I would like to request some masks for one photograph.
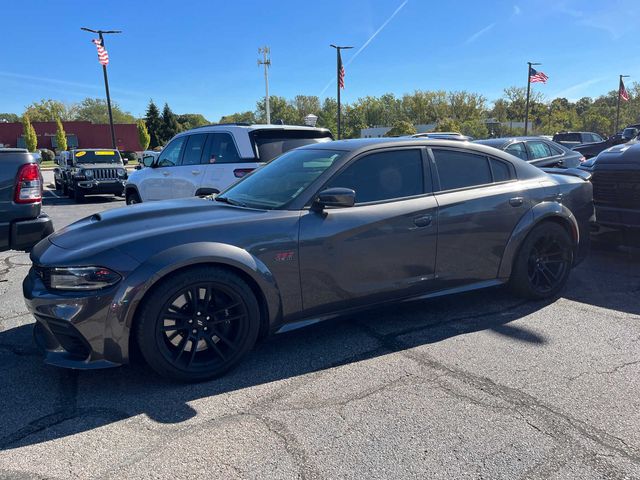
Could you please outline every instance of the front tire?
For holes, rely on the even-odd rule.
[[[127,205],[131,205],[135,204],[142,203],[140,198],[137,192],[133,191],[131,191],[126,193],[126,200],[125,200]]]
[[[560,225],[552,222],[545,222],[533,228],[523,242],[515,260],[509,284],[512,291],[519,296],[531,299],[541,299],[553,297],[559,294],[566,284],[573,262],[573,245],[570,237],[566,230]]]
[[[258,303],[250,287],[237,275],[217,267],[196,267],[174,275],[162,281],[144,300],[136,321],[135,336],[142,355],[152,369],[164,376],[175,380],[191,382],[207,380],[222,375],[236,365],[253,347],[258,337],[260,318]]]

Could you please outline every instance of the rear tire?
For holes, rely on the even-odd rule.
[[[131,191],[126,193],[126,203],[127,205],[131,205],[135,204],[142,203],[140,198],[137,192],[133,191]]]
[[[197,382],[220,376],[238,364],[255,344],[259,333],[260,317],[258,302],[250,287],[239,277],[233,273],[217,267],[195,267],[162,280],[145,298],[139,311],[133,332],[143,357],[152,369],[161,375],[178,381]]]
[[[533,228],[524,241],[515,259],[509,286],[516,295],[530,299],[541,299],[553,297],[559,294],[566,284],[573,262],[573,246],[570,236],[562,226],[552,222],[545,222]]]

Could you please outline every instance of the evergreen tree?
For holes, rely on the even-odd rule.
[[[142,150],[146,150],[149,146],[150,142],[150,135],[147,129],[146,122],[142,119],[137,120],[137,128],[140,146],[141,146]]]
[[[58,151],[63,151],[67,150],[67,141],[66,134],[61,121],[59,117],[56,120],[57,127],[56,132],[56,142]]]
[[[160,137],[163,143],[167,142],[180,131],[180,126],[175,115],[170,108],[166,102],[163,109],[162,120],[160,132]]]
[[[146,113],[145,120],[146,127],[150,138],[149,147],[154,148],[162,145],[161,136],[162,119],[161,119],[159,111],[153,100],[150,100]]]
[[[37,148],[37,135],[34,128],[31,123],[28,116],[24,114],[23,121],[23,134],[25,142],[26,147],[29,152],[35,152]]]

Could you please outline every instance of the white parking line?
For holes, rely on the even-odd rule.
[[[61,197],[57,195],[54,191],[50,190],[46,189],[48,190],[43,191],[52,195],[56,198],[61,198]]]

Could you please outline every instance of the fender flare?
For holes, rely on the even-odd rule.
[[[265,264],[245,250],[232,245],[214,242],[198,242],[175,246],[154,255],[138,266],[119,287],[112,304],[108,327],[118,346],[118,356],[121,362],[127,362],[129,354],[128,347],[132,325],[137,311],[143,298],[158,282],[177,270],[187,267],[208,264],[216,264],[234,269],[241,272],[241,276],[247,277],[255,286],[264,301],[266,317],[261,328],[270,331],[281,316],[281,296],[275,279]]]
[[[135,184],[126,184],[125,187],[124,192],[126,197],[127,190],[128,191],[132,190],[135,191],[138,195],[141,200],[140,192]]]
[[[572,238],[574,250],[574,258],[580,241],[579,227],[576,219],[572,212],[564,205],[556,202],[547,201],[537,204],[522,217],[512,232],[503,254],[498,273],[498,278],[503,279],[507,279],[510,277],[514,260],[522,243],[531,230],[543,221],[550,219],[558,219],[564,223],[570,231]]]

